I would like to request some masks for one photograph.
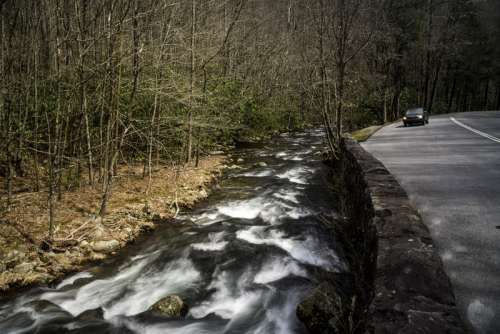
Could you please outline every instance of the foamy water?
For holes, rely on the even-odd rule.
[[[103,333],[116,332],[156,334],[165,333],[188,334],[215,333],[283,334],[308,333],[295,314],[296,307],[316,283],[318,273],[348,270],[337,252],[334,238],[323,226],[323,220],[331,214],[334,198],[325,180],[326,168],[317,158],[316,151],[322,147],[321,132],[311,132],[298,136],[287,136],[274,142],[271,149],[247,150],[238,153],[244,158],[243,169],[230,171],[220,183],[220,188],[203,204],[189,212],[181,212],[180,219],[185,225],[177,227],[161,226],[144,240],[126,249],[120,257],[71,276],[52,287],[38,288],[13,299],[0,304],[0,333],[29,333],[40,331],[59,333]],[[148,311],[155,302],[169,295],[178,295],[189,305],[189,312],[186,318],[173,320],[156,316]],[[264,161],[268,167],[254,167],[255,162]]]

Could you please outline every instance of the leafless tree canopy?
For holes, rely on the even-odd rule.
[[[97,214],[105,215],[118,165],[127,162],[144,163],[144,177],[150,177],[155,165],[165,161],[177,164],[196,163],[197,157],[233,141],[319,124],[326,125],[328,146],[335,152],[341,134],[359,127],[397,119],[408,106],[423,106],[433,113],[481,109],[500,109],[500,4],[493,0],[272,0],[0,0],[1,51],[0,56],[0,170],[3,209],[7,209],[14,193],[22,191],[43,191],[47,193],[49,211],[48,234],[53,235],[53,219],[59,198],[85,182],[102,187],[102,203]],[[13,180],[28,176],[29,183],[20,188]]]

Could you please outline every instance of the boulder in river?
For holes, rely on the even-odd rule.
[[[323,282],[315,288],[308,298],[304,300],[298,305],[296,310],[297,316],[306,326],[311,333],[324,334],[345,333],[349,332],[353,293],[352,283],[347,280],[353,278],[349,275],[339,274]]]
[[[242,167],[237,165],[233,165],[226,168],[232,170],[242,169]]]
[[[77,316],[77,318],[79,321],[83,321],[83,320],[87,321],[98,320],[102,320],[104,317],[104,313],[102,309],[103,308],[97,308],[95,309],[87,310]]]
[[[185,317],[188,311],[188,307],[180,297],[176,295],[172,295],[164,298],[155,303],[149,310],[154,312],[162,314],[162,315],[174,318],[180,318]]]
[[[120,245],[119,241],[113,239],[113,240],[100,241],[92,242],[91,245],[93,251],[98,252],[106,253],[111,252],[117,249]]]

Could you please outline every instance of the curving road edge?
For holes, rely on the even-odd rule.
[[[500,112],[473,112],[431,117],[429,126],[418,126],[405,128],[400,124],[392,124],[383,128],[361,146],[380,160],[395,177],[408,194],[411,202],[418,210],[431,234],[452,284],[460,314],[474,332],[481,334],[500,334]]]

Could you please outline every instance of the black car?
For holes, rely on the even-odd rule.
[[[426,111],[422,108],[414,108],[408,110],[403,118],[403,123],[406,128],[408,125],[419,124],[424,125],[429,123],[429,119],[428,112]]]

